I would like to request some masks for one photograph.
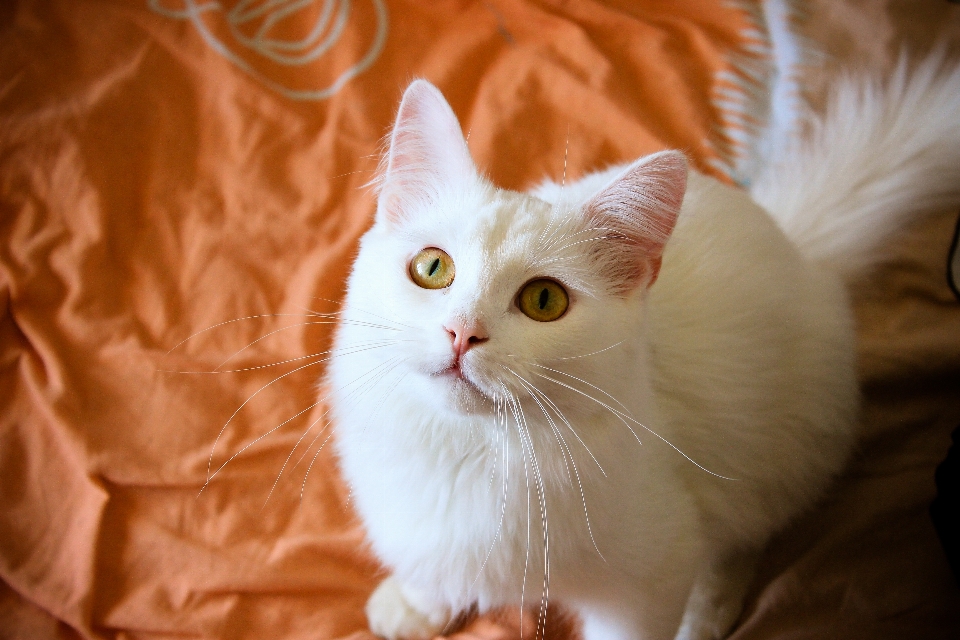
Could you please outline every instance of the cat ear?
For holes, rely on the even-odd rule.
[[[598,258],[603,262],[602,271],[611,277],[614,291],[620,294],[626,294],[642,285],[648,287],[653,284],[659,274],[664,246],[673,230],[685,193],[687,177],[687,160],[679,151],[664,151],[638,160],[587,202],[585,211],[589,224],[600,232],[605,241],[597,247]]]
[[[411,211],[435,201],[440,190],[460,187],[475,179],[477,174],[456,116],[438,89],[425,80],[416,80],[405,90],[391,136],[384,169],[381,177],[377,217],[394,223],[403,220]]]

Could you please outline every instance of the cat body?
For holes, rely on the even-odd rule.
[[[375,224],[363,238],[350,280],[327,381],[340,462],[373,549],[392,573],[371,596],[367,610],[373,632],[388,638],[426,638],[442,631],[460,611],[523,604],[544,615],[548,599],[580,613],[585,639],[722,637],[737,618],[757,556],[770,535],[814,502],[843,465],[853,445],[857,408],[854,329],[839,270],[809,258],[809,247],[792,239],[749,194],[689,170],[679,152],[663,152],[562,185],[547,182],[526,195],[496,188],[475,171],[455,116],[435,87],[418,80],[405,93],[385,162]],[[560,316],[539,322],[522,303],[528,286],[548,280],[570,298]],[[429,250],[431,270],[449,268],[449,277],[433,289],[418,280],[417,259]],[[853,228],[843,251],[864,250]]]

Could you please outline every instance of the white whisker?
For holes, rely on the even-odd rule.
[[[541,600],[541,605],[536,626],[535,637],[540,634],[545,625],[546,608],[549,595],[549,532],[545,491],[545,487],[529,428],[520,401],[511,393],[512,404],[515,408],[515,417],[521,441],[529,455],[530,466],[533,472],[535,485],[541,514],[541,523],[543,532],[544,554],[544,576]],[[521,596],[523,602],[526,579],[527,565],[529,558],[530,512],[529,489],[529,477],[528,475],[527,488],[528,501],[527,554],[527,561],[525,561],[524,575]],[[528,459],[525,453],[524,458],[526,472]]]
[[[314,426],[328,415],[331,409],[328,409],[311,423],[294,445],[288,454],[280,470],[276,476],[262,508],[266,506],[275,491],[278,484],[283,474],[295,452],[301,443]],[[398,357],[394,357],[386,362],[381,364],[339,388],[341,390],[369,375],[381,367],[385,366]],[[330,396],[332,392],[326,395],[318,401],[315,405],[325,402]],[[317,437],[324,432],[330,424],[328,420],[326,424],[320,431]],[[299,461],[293,465],[296,467],[303,458],[302,455]],[[357,392],[355,388],[351,393]],[[316,436],[311,443],[316,441]],[[309,444],[307,450],[309,450]]]
[[[316,451],[304,475],[300,491],[300,503],[302,504],[303,497],[307,480],[314,464],[325,445],[333,435],[331,432]],[[312,446],[313,442],[307,447]],[[316,438],[314,440],[315,443]]]
[[[281,380],[297,372],[323,363],[329,360],[333,356],[330,356],[302,365],[273,379],[259,388],[244,401],[233,413],[220,430],[211,448],[211,452],[208,459],[207,476],[207,482],[209,482],[213,458],[217,444],[225,431],[239,412],[254,398],[267,388]],[[376,346],[372,347],[359,348],[342,355],[350,355],[364,351],[375,349],[383,348],[383,346]]]
[[[645,425],[636,420],[631,416],[614,408],[607,404],[572,386],[542,374],[537,373],[536,375],[573,391],[595,402],[612,413],[626,425],[638,442],[642,444],[637,434],[627,421],[629,420],[639,426],[652,435],[663,442],[701,470],[716,477],[727,480],[738,480],[735,478],[727,477],[709,470],[698,463],[676,446],[665,438]]]
[[[623,409],[626,414],[630,415],[630,410],[617,399],[602,389],[578,377],[560,370],[555,369],[534,363],[528,363],[531,365],[540,368],[562,375],[580,382],[597,391],[609,398]]]
[[[500,426],[500,419],[503,419],[503,439],[500,441],[500,430],[497,434],[498,440],[501,444],[502,458],[502,491],[500,499],[500,514],[496,531],[479,570],[471,586],[475,585],[482,573],[501,534],[502,526],[505,516],[509,471],[509,441],[506,424],[506,416],[503,412],[503,400],[498,398],[495,402],[495,410],[497,417],[496,423]],[[505,389],[502,380],[498,380],[501,387]],[[493,476],[491,474],[491,485]]]
[[[519,404],[514,395],[505,389],[511,409],[521,442],[521,458],[523,463],[527,500],[526,513],[527,517],[526,540],[526,547],[524,565],[521,587],[520,610],[520,624],[521,640],[523,640],[523,616],[528,565],[529,565],[530,539],[530,485],[526,451],[520,428]]]
[[[285,425],[319,404],[320,400],[310,405],[296,414],[267,431],[245,445],[233,454],[218,467],[208,478],[198,493],[198,497],[209,484],[228,464],[239,456],[245,451],[281,428]]]
[[[366,314],[372,316],[389,323],[405,328],[415,330],[418,328],[401,322],[394,319],[385,317],[381,315],[372,312],[355,306],[351,306],[350,310]],[[324,298],[315,296],[314,299],[321,300],[335,304],[339,304],[338,302]],[[343,314],[343,311],[339,311],[329,315]]]
[[[296,328],[317,323],[314,321],[307,321],[290,325],[273,330],[264,335],[257,338],[235,352],[215,367],[214,371],[218,371],[228,362],[250,347],[274,334],[285,331],[289,329]]]
[[[560,418],[581,445],[587,452],[590,457],[600,470],[605,478],[607,475],[605,471],[586,443],[581,438],[572,425],[552,400],[541,391],[533,387],[548,404],[551,408]],[[508,368],[511,373],[517,374]]]
[[[296,314],[277,313],[273,314],[261,314],[246,316],[225,321],[215,324],[194,333],[179,342],[166,352],[168,355],[188,341],[204,333],[229,324],[247,320],[268,318],[285,317],[297,317],[299,318],[310,317],[304,314]]]
[[[574,356],[551,358],[551,360],[568,360],[577,359],[599,354],[612,349],[624,343],[626,340],[622,340],[614,344],[599,350],[591,352],[586,354]]]
[[[158,370],[158,372],[197,375],[215,375],[233,373],[240,373],[265,369],[330,354],[337,354],[336,349],[331,349],[267,364],[235,369],[211,370],[198,371],[194,370]],[[361,345],[368,346],[390,346],[404,342],[408,342],[411,340],[395,339],[383,339],[364,342],[357,342],[342,349],[350,349]],[[345,352],[340,355],[351,355]]]
[[[602,560],[606,561],[599,549],[593,534],[581,478],[573,454],[562,435],[544,406],[537,398],[537,395],[541,396],[575,435],[579,439],[569,422],[552,400],[543,392],[530,382],[511,369],[506,369],[519,379],[521,384],[525,386],[546,417],[561,447],[561,451],[564,456],[565,467],[568,455],[572,465],[579,491],[584,512],[588,533],[594,548]],[[584,447],[596,463],[596,459],[584,443],[580,440]],[[605,477],[607,477],[601,466],[597,463]],[[567,472],[569,477],[569,466]]]
[[[329,410],[323,414],[312,422],[296,442],[294,446],[288,454],[267,495],[261,508],[261,512],[265,509],[278,485],[282,475],[294,453],[299,445],[314,426],[328,414]],[[328,422],[320,432],[322,434],[330,423]]]

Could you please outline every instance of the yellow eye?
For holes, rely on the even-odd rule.
[[[553,280],[545,279],[536,279],[526,284],[520,291],[517,304],[521,311],[531,319],[542,322],[547,322],[559,319],[566,311],[569,303],[568,294],[562,286]]]
[[[409,266],[409,273],[414,283],[423,288],[430,289],[439,289],[447,287],[454,281],[455,269],[452,258],[443,250],[436,248],[425,248],[414,257]]]

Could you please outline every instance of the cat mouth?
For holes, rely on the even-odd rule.
[[[491,400],[490,396],[485,392],[473,381],[465,373],[459,363],[455,363],[434,374],[434,377],[443,380],[448,384],[452,385],[456,390],[463,392],[465,391],[473,395],[479,396],[487,400]]]
[[[447,379],[454,382],[461,382],[474,388],[478,391],[480,391],[478,387],[465,375],[459,364],[453,364],[448,367],[435,374],[441,378]]]

